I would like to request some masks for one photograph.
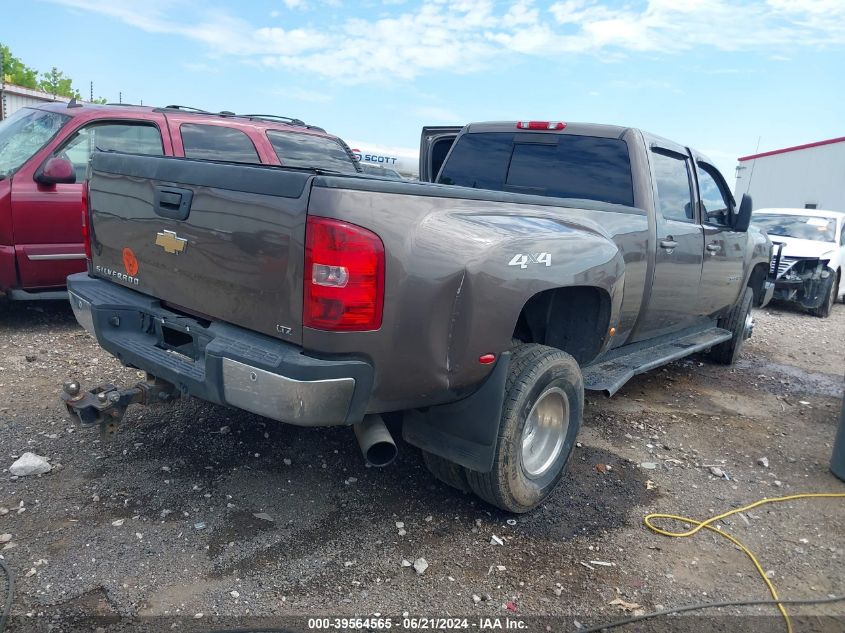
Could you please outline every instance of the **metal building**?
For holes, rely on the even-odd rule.
[[[64,102],[70,102],[68,98],[57,96],[41,91],[5,83],[0,83],[0,120],[3,120],[21,108],[46,102],[51,102],[55,101]]]
[[[754,208],[812,208],[845,211],[845,136],[822,141],[755,154],[738,158],[736,177],[735,196],[738,201],[745,192],[752,196]]]

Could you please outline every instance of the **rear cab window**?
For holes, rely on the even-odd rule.
[[[233,127],[208,124],[183,123],[180,127],[180,132],[186,158],[257,164],[261,162],[256,149],[251,139],[242,131]]]
[[[279,160],[283,166],[326,170],[347,173],[358,173],[353,157],[336,139],[312,134],[267,130],[267,136]]]
[[[560,134],[493,132],[470,133],[462,135],[457,141],[438,178],[438,182],[444,184],[553,197],[594,200],[634,207],[634,195],[631,163],[627,144],[623,139],[569,134]]]

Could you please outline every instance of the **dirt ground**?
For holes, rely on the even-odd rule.
[[[818,319],[781,305],[758,311],[755,332],[736,367],[725,369],[696,356],[636,378],[611,400],[590,393],[580,440],[564,481],[542,508],[513,518],[431,479],[416,449],[401,443],[398,461],[386,469],[365,468],[350,429],[301,429],[194,400],[153,408],[132,408],[116,438],[102,443],[97,430],[72,423],[57,399],[63,378],[75,375],[88,387],[107,381],[123,385],[136,379],[136,372],[121,367],[78,327],[66,304],[16,305],[0,318],[0,508],[0,534],[11,535],[1,554],[17,577],[11,629],[84,630],[130,628],[141,623],[212,630],[236,616],[380,616],[467,617],[471,628],[485,628],[483,617],[524,619],[522,629],[569,631],[626,616],[616,598],[649,611],[691,602],[769,598],[767,590],[748,558],[712,532],[677,540],[652,534],[641,524],[645,514],[662,511],[701,519],[762,498],[805,492],[845,492],[845,485],[828,471],[845,371],[845,305],[836,305],[830,319]],[[845,499],[797,501],[767,506],[722,521],[719,526],[750,546],[784,598],[811,598],[845,594]],[[728,608],[700,616],[679,616],[635,630],[785,630],[773,607]],[[845,630],[845,603],[790,607],[791,614],[804,614],[795,630]],[[26,450],[49,457],[55,469],[45,475],[13,478],[7,468]],[[401,562],[425,558],[429,566],[422,576]]]

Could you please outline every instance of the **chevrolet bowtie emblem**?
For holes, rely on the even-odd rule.
[[[164,230],[156,234],[155,244],[162,247],[167,253],[178,254],[185,251],[188,241],[187,239],[179,237],[174,231]]]

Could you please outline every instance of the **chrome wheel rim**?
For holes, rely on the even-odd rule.
[[[548,472],[561,453],[569,425],[569,404],[567,394],[559,388],[553,387],[544,392],[531,408],[524,426],[522,436],[522,462],[525,473],[532,478],[539,477]]]
[[[754,320],[752,314],[749,312],[746,317],[745,321],[744,338],[748,339],[752,336],[754,325]]]

